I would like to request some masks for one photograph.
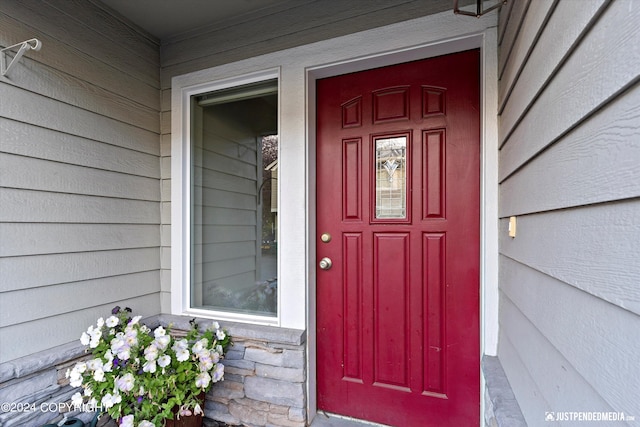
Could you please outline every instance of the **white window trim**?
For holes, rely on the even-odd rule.
[[[278,288],[278,312],[276,317],[252,315],[247,314],[208,310],[189,307],[191,275],[190,267],[191,249],[190,216],[191,203],[190,196],[191,179],[190,174],[191,148],[191,97],[210,92],[267,80],[278,79],[278,92],[280,91],[280,68],[270,69],[218,80],[207,81],[197,84],[188,84],[179,78],[174,78],[172,93],[172,131],[171,164],[171,307],[171,314],[180,315],[187,315],[239,322],[279,326],[281,317],[282,291]],[[278,94],[278,111],[280,111],[280,93]],[[278,257],[278,272],[280,272],[280,257]],[[278,199],[281,194],[278,188]]]

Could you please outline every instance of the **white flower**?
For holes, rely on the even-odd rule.
[[[97,327],[100,329],[104,326],[105,322],[103,318],[101,316],[97,321]]]
[[[219,323],[216,321],[212,322],[212,323],[211,327],[215,330],[219,329],[220,327]]]
[[[90,342],[90,336],[85,332],[83,332],[80,339],[81,344],[85,346],[88,346]]]
[[[199,368],[201,372],[205,372],[208,371],[213,368],[214,364],[214,363],[212,359],[207,352],[207,356],[203,357],[199,357]]]
[[[168,346],[172,338],[168,335],[163,335],[165,336],[160,336],[156,337],[153,343],[157,348],[164,351]]]
[[[84,390],[84,395],[88,397],[91,397],[93,392],[91,388],[90,387],[86,387]]]
[[[147,361],[143,366],[143,371],[146,372],[155,373],[157,368],[155,359],[150,361]]]
[[[121,397],[118,393],[113,395],[109,393],[108,393],[103,396],[101,400],[102,406],[106,409],[113,407],[113,406],[121,401]]]
[[[93,376],[95,381],[99,382],[103,382],[105,379],[105,375],[103,370],[101,369],[99,369],[95,371]]]
[[[87,361],[85,365],[87,369],[91,371],[95,371],[103,368],[103,362],[99,359],[89,359],[91,360]]]
[[[118,333],[110,342],[111,346],[110,348],[113,354],[117,354],[120,350],[120,349],[126,345],[126,342],[124,338],[124,334],[120,333]]]
[[[210,351],[210,356],[213,362],[214,363],[218,363],[220,359],[220,355],[217,351],[213,350]]]
[[[82,386],[83,380],[82,375],[79,371],[74,368],[74,369],[71,370],[69,374],[70,384],[73,387],[78,387]]]
[[[188,348],[188,343],[186,339],[180,339],[182,340],[177,340],[172,347],[172,349],[176,352],[179,350],[184,350]]]
[[[133,318],[129,323],[129,325],[133,325],[137,324],[142,317],[143,316],[139,316],[141,315],[133,317]]]
[[[138,425],[138,427],[155,427],[153,423],[147,420],[142,420]]]
[[[201,373],[197,375],[195,382],[196,386],[199,388],[203,389],[207,387],[210,383],[212,378],[209,374],[205,372],[201,372]]]
[[[215,368],[213,374],[212,378],[213,382],[217,382],[221,380],[223,380],[224,374],[224,365],[220,363],[218,363]]]
[[[122,418],[119,425],[121,427],[134,427],[134,415],[127,415],[123,417]]]
[[[77,392],[72,396],[71,401],[75,409],[83,405],[83,396],[79,393],[81,392]]]
[[[130,347],[126,346],[120,349],[117,354],[117,357],[122,360],[129,360],[131,354],[130,351]]]
[[[81,339],[81,343],[84,345],[88,345],[92,348],[96,348],[99,344],[99,342],[102,336],[102,332],[101,329],[94,329],[93,325],[88,328],[87,332],[82,334]]]
[[[166,331],[161,325],[154,330],[154,336],[157,338],[161,336],[165,336],[166,335]]]
[[[216,335],[218,339],[219,340],[223,340],[226,336],[225,332],[223,330],[219,329],[216,331]]]
[[[133,375],[134,374],[128,373],[121,377],[116,380],[116,384],[119,390],[124,392],[128,392],[132,390],[134,386],[135,380],[135,379]]]
[[[204,349],[205,351],[208,344],[208,340],[205,338],[203,338],[199,340],[192,346],[192,352],[196,354],[197,354],[201,353]]]
[[[158,358],[157,363],[159,366],[163,368],[167,366],[171,363],[171,358],[170,356],[165,354]]]
[[[134,329],[126,328],[124,338],[126,343],[130,346],[136,346],[138,342],[137,335],[137,331]]]
[[[87,368],[87,364],[84,362],[79,362],[75,365],[74,369],[78,370],[78,372],[83,373],[85,372]]]
[[[182,362],[188,360],[190,355],[188,349],[180,349],[176,350],[176,359],[180,362]]]
[[[102,334],[102,330],[97,328],[90,327],[88,331],[89,337],[90,335],[91,340],[98,340],[101,338]]]
[[[196,404],[194,408],[194,415],[204,414],[203,410],[202,409],[199,404]]]
[[[145,358],[148,361],[152,361],[157,359],[158,357],[158,348],[153,345],[148,346],[150,347],[145,348],[144,352]]]
[[[119,318],[113,315],[106,319],[105,323],[108,328],[113,328],[119,324]]]

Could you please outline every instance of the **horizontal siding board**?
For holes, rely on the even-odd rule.
[[[509,24],[511,12],[513,8],[514,1],[508,1],[499,9],[498,26],[498,46],[501,46],[506,30]]]
[[[34,190],[129,199],[144,201],[160,201],[160,189],[159,180],[151,178],[142,177],[72,165],[50,161],[0,153],[0,186],[18,189],[30,189]],[[25,193],[26,198],[31,193]]]
[[[119,95],[94,85],[87,84],[86,82],[68,74],[50,68],[33,66],[28,58],[23,58],[12,70],[10,84],[22,89],[34,92],[52,99],[123,122],[157,133],[160,129],[159,116],[157,108],[151,108],[130,100],[123,95]]]
[[[0,256],[19,256],[52,254],[139,248],[154,248],[159,246],[160,240],[158,225],[138,224],[60,224],[0,223],[0,239],[3,243],[0,247]]]
[[[14,100],[14,102],[0,102],[0,116],[10,119],[98,141],[155,155],[159,155],[159,134],[124,123],[44,97],[0,82],[0,98]]]
[[[508,336],[509,341],[527,369],[537,388],[544,396],[544,400],[550,407],[546,411],[561,411],[569,408],[573,411],[609,412],[614,410],[585,379],[573,366],[546,338],[537,328],[513,303],[509,298],[502,293],[500,303],[500,309],[502,320],[503,337]],[[543,421],[545,412],[540,412],[536,414],[530,414],[532,420],[537,420]],[[540,312],[544,312],[547,307],[535,307]],[[519,404],[528,405],[523,399],[518,399]]]
[[[41,351],[66,343],[77,342],[82,334],[91,324],[95,325],[97,317],[107,317],[114,306],[118,305],[122,307],[128,306],[134,310],[136,314],[146,317],[156,315],[160,312],[160,300],[158,292],[125,300],[119,298],[117,294],[110,294],[108,300],[95,300],[92,306],[80,310],[16,325],[0,329],[0,343],[20,343],[20,345],[3,346],[3,350],[0,354],[0,363]]]
[[[62,43],[54,36],[49,36],[32,27],[11,18],[7,15],[0,13],[0,45],[9,46],[21,41],[33,38],[35,33],[43,46],[40,51],[29,51],[23,58],[31,61],[21,62],[23,66],[38,68],[51,68],[57,72],[71,75],[76,79],[129,99],[148,108],[159,109],[160,95],[156,83],[152,85],[145,83],[123,71],[119,68],[119,64],[108,64],[96,61],[94,57]]]
[[[530,420],[536,421],[542,419],[546,411],[552,411],[550,404],[544,400],[544,394],[539,388],[529,371],[529,367],[524,364],[514,346],[510,341],[503,328],[501,326],[500,330],[498,356],[501,364],[507,376],[510,387],[513,391],[523,415],[529,422],[532,427],[537,425]],[[545,426],[557,427],[560,425],[555,422],[545,422]]]
[[[640,43],[635,42],[640,38],[640,26],[635,24],[640,21],[640,8],[628,8],[627,2],[613,2],[596,25],[583,40],[553,80],[547,87],[510,136],[509,141],[502,148],[499,161],[500,165],[499,180],[503,180],[524,163],[618,94],[640,79],[640,75],[637,65],[640,61]],[[506,135],[505,121],[501,120],[501,135]]]
[[[537,0],[530,3],[530,4],[519,34],[514,43],[510,60],[505,63],[499,87],[499,106],[503,105],[510,89],[519,75],[544,28],[546,22],[550,17],[559,0]],[[503,111],[501,107],[499,111]]]
[[[72,0],[66,0],[62,9],[70,18],[82,23],[99,22],[103,24],[98,28],[93,27],[94,31],[98,32],[102,38],[106,38],[117,44],[126,51],[136,55],[142,60],[150,64],[159,64],[160,60],[159,49],[159,40],[142,29],[131,23],[100,1]],[[50,0],[45,0],[55,7],[60,8],[61,3]]]
[[[634,88],[565,136],[557,143],[531,161],[500,185],[500,216],[504,217],[631,198],[640,197],[640,123],[640,85],[636,84]]]
[[[143,248],[138,249],[109,250],[109,251],[38,255],[23,257],[0,258],[0,292],[6,292],[66,283],[77,282],[100,278],[125,275],[143,271],[159,270],[159,248]]]
[[[500,274],[502,291],[568,361],[574,368],[602,397],[615,410],[631,415],[640,413],[640,382],[629,379],[640,378],[640,354],[634,344],[640,342],[640,316],[627,310],[622,309],[601,299],[505,257],[500,257]],[[554,408],[554,410],[573,410],[568,408]]]
[[[531,2],[531,0],[517,0],[512,8],[509,19],[509,23],[502,38],[498,58],[498,76],[501,80],[506,65],[512,54],[514,46],[518,37],[520,38],[521,28]]]
[[[134,77],[144,84],[157,87],[159,79],[158,61],[146,60],[147,53],[141,53],[146,51],[155,52],[151,48],[141,49],[139,56],[122,47],[124,40],[112,40],[96,30],[96,28],[104,28],[108,30],[115,18],[108,18],[96,25],[95,17],[88,18],[83,23],[81,15],[76,15],[76,20],[59,9],[65,9],[69,14],[82,13],[82,9],[76,11],[71,4],[57,3],[58,8],[51,6],[48,1],[34,0],[3,0],[3,11],[26,26],[36,29],[39,37],[45,34],[76,50],[92,57],[96,64],[100,63],[110,67],[114,64],[118,64],[118,68],[124,73]],[[125,39],[117,33],[111,33],[119,38]]]
[[[20,155],[28,157],[44,159],[86,167],[152,178],[160,178],[160,169],[158,155],[149,154],[72,135],[0,117],[0,131],[2,135],[0,146],[0,152]]]
[[[640,209],[640,199],[630,201],[570,209],[517,217],[517,236],[513,238],[508,237],[506,232],[500,233],[500,247],[501,253],[539,271],[632,312],[640,314],[640,264],[637,257],[640,252],[640,240],[631,236],[638,236],[638,221]],[[501,223],[501,230],[506,230],[508,220],[504,219]]]
[[[543,89],[553,77],[572,52],[577,42],[591,29],[591,25],[601,14],[610,2],[609,0],[585,0],[579,8],[575,8],[575,2],[567,1],[560,1],[554,9],[545,26],[544,31],[540,36],[525,63],[518,66],[518,78],[514,80],[508,80],[507,76],[500,82],[499,95],[499,111],[501,115],[501,128],[506,132],[511,131]],[[502,143],[507,135],[502,133],[500,137]],[[508,63],[507,67],[516,68],[515,64]],[[571,25],[566,24],[571,21]]]
[[[206,33],[200,32],[193,36],[199,41],[200,49],[191,49],[194,39],[176,40],[170,43],[163,43],[161,47],[161,55],[163,59],[163,66],[170,66],[190,61],[199,57],[211,57],[221,53],[240,50],[253,45],[272,46],[271,51],[279,50],[349,33],[451,9],[451,3],[445,0],[431,1],[427,4],[422,1],[390,0],[370,0],[366,2],[359,2],[357,7],[348,2],[332,2],[329,8],[326,2],[313,2],[303,1],[283,10],[276,9],[274,14],[264,10],[242,17],[242,22],[233,22],[212,26],[214,30]]]
[[[5,188],[0,191],[0,205],[4,206],[0,213],[0,222],[47,223],[127,224],[159,224],[161,219],[158,202],[80,195]]]
[[[160,292],[159,270],[155,270],[119,276],[95,279],[78,282],[60,284],[37,288],[26,289],[12,292],[5,292],[0,295],[0,327],[4,327],[51,317],[73,311],[80,307],[89,307],[95,304],[94,301],[102,301],[109,300],[114,295],[125,300],[144,295]],[[55,304],[50,303],[55,300]]]

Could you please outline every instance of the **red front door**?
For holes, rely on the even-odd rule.
[[[317,256],[331,260],[330,268],[325,261],[317,270],[317,359],[318,409],[394,426],[474,426],[480,423],[479,323],[479,52],[475,50],[317,81]]]

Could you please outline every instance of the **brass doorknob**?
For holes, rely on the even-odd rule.
[[[332,262],[330,258],[326,257],[325,257],[321,259],[319,263],[319,267],[323,270],[329,270],[332,266]]]

